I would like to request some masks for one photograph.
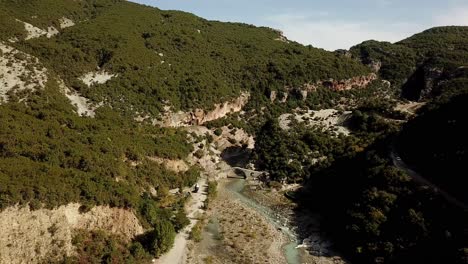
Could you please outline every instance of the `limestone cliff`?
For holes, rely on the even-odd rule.
[[[180,111],[175,113],[168,111],[163,115],[161,120],[156,120],[152,123],[165,127],[180,127],[194,125],[201,125],[207,122],[222,118],[229,114],[241,111],[244,106],[246,105],[249,99],[250,95],[249,93],[242,93],[241,95],[233,100],[218,104],[215,104],[214,109],[209,111],[201,109],[196,109],[192,111],[188,112],[184,112]]]
[[[325,87],[337,91],[342,91],[346,90],[366,88],[369,84],[378,79],[377,74],[373,73],[369,73],[371,74],[361,76],[357,76],[349,79],[341,80],[335,80],[333,79],[317,81],[316,83],[307,83],[299,87],[294,88],[292,87],[286,87],[287,93],[283,94],[279,99],[277,91],[272,91],[270,94],[270,99],[272,103],[278,98],[280,102],[285,103],[290,94],[297,98],[306,99],[309,93],[314,92],[320,87]]]
[[[359,76],[344,80],[337,81],[332,79],[327,81],[323,81],[322,84],[325,87],[327,87],[337,91],[350,90],[354,88],[364,88],[368,86],[371,82],[377,79],[377,75],[375,73],[371,73],[371,74],[364,76]]]

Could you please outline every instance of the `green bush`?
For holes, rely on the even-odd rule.
[[[174,227],[171,222],[165,220],[161,220],[156,222],[153,226],[154,229],[149,233],[149,244],[148,244],[150,252],[157,257],[161,256],[164,253],[168,251],[172,248],[174,241],[176,233],[175,232]]]
[[[183,208],[180,208],[177,213],[176,213],[174,218],[172,221],[176,232],[180,232],[182,229],[190,224],[190,221],[187,216]]]
[[[222,129],[221,128],[217,128],[216,130],[215,128],[214,134],[217,136],[221,136],[222,132]]]

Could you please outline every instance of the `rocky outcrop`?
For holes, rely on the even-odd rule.
[[[281,30],[275,29],[270,29],[279,35],[278,36],[278,37],[273,40],[280,41],[286,43],[290,43],[290,41],[286,38],[288,37],[285,37],[283,32]]]
[[[72,105],[76,106],[76,113],[81,116],[85,116],[94,118],[95,116],[95,110],[104,104],[102,102],[97,104],[92,103],[88,98],[83,97],[80,93],[73,89],[66,86],[64,82],[64,81],[59,79],[58,81],[57,81],[62,92],[70,101]]]
[[[434,89],[438,84],[444,74],[444,69],[423,65],[414,72],[414,73],[402,87],[402,96],[406,99],[413,101],[418,101],[427,98],[432,94]]]
[[[354,77],[349,79],[341,80],[337,80],[339,81],[333,79],[317,81],[316,83],[306,83],[300,87],[286,87],[286,92],[278,96],[278,92],[274,91],[270,92],[270,101],[274,102],[277,98],[280,103],[285,103],[290,96],[297,99],[302,100],[306,100],[308,95],[312,92],[314,92],[320,87],[325,87],[337,91],[342,91],[346,90],[366,88],[369,84],[378,79],[377,74],[371,73],[367,75]]]
[[[183,160],[174,160],[157,157],[147,157],[148,160],[152,161],[164,166],[166,169],[172,171],[176,173],[185,172],[189,170],[189,165]]]
[[[62,29],[74,26],[75,25],[74,21],[73,21],[70,19],[65,17],[61,17],[63,18],[59,19],[60,27]]]
[[[239,97],[233,100],[218,104],[215,104],[214,110],[208,111],[201,109],[196,109],[190,112],[184,112],[180,111],[176,113],[171,112],[167,112],[162,116],[161,120],[157,120],[153,121],[153,125],[159,125],[165,127],[179,127],[195,125],[201,125],[207,122],[216,120],[224,117],[229,114],[241,111],[242,109],[247,103],[249,99],[250,95],[249,93],[242,93]]]
[[[422,90],[421,97],[424,98],[431,94],[434,88],[438,83],[439,79],[442,77],[443,73],[443,69],[437,68],[430,68],[425,71],[425,82],[424,86],[425,89]]]
[[[376,80],[378,76],[374,73],[364,76],[352,77],[354,78],[338,81],[336,81],[332,79],[327,81],[323,81],[322,84],[325,87],[332,89],[336,91],[340,91],[347,90],[363,88],[367,87],[371,82]]]
[[[368,65],[375,73],[378,73],[380,70],[382,66],[382,62],[380,61],[376,61],[372,60]]]
[[[17,19],[16,21],[24,24],[25,31],[27,32],[27,36],[26,36],[25,40],[28,40],[41,37],[41,36],[45,36],[48,38],[50,38],[60,33],[55,27],[51,26],[48,27],[47,30],[44,30],[26,22]]]
[[[269,97],[269,98],[272,103],[276,100],[277,96],[277,91],[271,91]]]
[[[73,255],[75,250],[72,244],[72,239],[77,229],[93,230],[100,229],[115,234],[120,235],[123,239],[129,240],[144,232],[143,228],[140,224],[138,219],[132,211],[118,208],[111,208],[107,206],[98,206],[85,213],[80,213],[80,204],[74,203],[51,210],[47,209],[41,209],[32,211],[27,207],[9,207],[0,213],[0,263],[43,263],[43,261],[59,261],[64,255]]]
[[[97,84],[103,84],[105,83],[114,77],[118,76],[119,75],[109,73],[105,71],[99,71],[95,72],[90,72],[79,78],[79,79],[89,87],[90,87]]]

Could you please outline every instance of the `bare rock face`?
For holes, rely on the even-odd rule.
[[[364,88],[368,86],[371,82],[377,79],[377,75],[374,73],[372,73],[366,76],[362,76],[354,77],[350,79],[338,81],[333,80],[333,79],[326,81],[322,82],[322,85],[336,91],[341,91],[355,89]]]
[[[207,122],[219,119],[224,117],[229,114],[241,111],[242,109],[247,103],[249,99],[250,95],[249,93],[242,93],[239,97],[233,100],[218,104],[217,103],[212,111],[208,111],[201,109],[196,109],[190,112],[184,112],[180,111],[176,113],[168,112],[162,117],[162,120],[152,122],[156,125],[159,125],[165,127],[179,127],[195,125],[201,125]]]
[[[172,171],[176,173],[185,172],[189,170],[189,165],[183,160],[174,160],[157,157],[147,157],[148,160],[152,161],[164,166],[166,169]]]
[[[270,94],[269,98],[272,103],[276,100],[277,96],[277,91],[271,91]]]
[[[51,26],[48,27],[47,30],[42,29],[34,26],[34,25],[28,23],[17,19],[16,21],[20,22],[24,24],[24,27],[27,33],[27,38],[26,36],[25,40],[28,40],[41,37],[41,36],[45,36],[48,38],[50,38],[60,33],[55,27]]]
[[[442,78],[444,74],[444,69],[439,68],[428,65],[423,65],[417,69],[404,85],[403,84],[402,91],[402,96],[407,99],[413,101],[417,101],[425,99],[431,95],[437,87]]]
[[[443,69],[437,68],[430,68],[425,71],[425,87],[421,92],[421,97],[424,98],[431,94],[434,88],[438,83],[439,79],[442,77],[443,73]]]
[[[118,208],[111,208],[107,206],[99,206],[92,208],[88,213],[80,213],[80,204],[72,203],[52,210],[46,209],[41,209],[32,211],[27,207],[20,207],[16,206],[7,208],[0,213],[0,263],[42,263],[46,261],[60,260],[65,255],[69,256],[75,254],[75,250],[72,241],[76,229],[94,230],[99,229],[118,235],[127,240],[131,239],[137,235],[141,234],[145,231],[132,211]]]
[[[300,95],[302,100],[306,100],[308,95],[308,91],[306,90],[300,90]]]
[[[382,66],[382,62],[380,61],[371,61],[371,64],[370,62],[369,67],[376,73],[378,73],[380,70]]]
[[[63,16],[60,20],[59,18],[60,28],[62,29],[74,26],[75,24],[75,22],[68,18],[64,17]]]
[[[342,80],[337,81],[333,79],[322,81],[318,81],[315,83],[306,83],[298,88],[290,87],[286,87],[287,92],[282,94],[281,96],[277,96],[275,91],[274,96],[270,93],[270,99],[273,103],[277,98],[281,104],[282,103],[286,102],[289,96],[302,100],[306,100],[309,94],[316,91],[320,87],[325,87],[337,91],[366,88],[369,84],[377,79],[377,74],[371,72],[369,75],[353,77],[353,78]]]

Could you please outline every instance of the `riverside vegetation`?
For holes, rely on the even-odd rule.
[[[393,165],[390,155],[393,145],[407,163],[462,201],[467,201],[463,187],[467,147],[464,110],[467,98],[468,29],[464,27],[444,27],[431,29],[394,44],[372,41],[362,43],[345,52],[329,52],[286,40],[276,30],[243,24],[209,21],[184,12],[165,11],[120,0],[41,0],[27,1],[0,0],[0,42],[36,57],[47,68],[48,80],[44,89],[28,90],[13,89],[7,92],[8,101],[0,104],[0,210],[19,204],[35,210],[80,202],[82,213],[97,205],[125,208],[136,213],[146,232],[129,242],[103,231],[80,230],[74,236],[77,256],[63,256],[64,262],[142,263],[171,249],[175,234],[189,223],[183,209],[185,198],[168,194],[170,189],[193,186],[201,169],[193,165],[188,171],[176,173],[147,158],[186,159],[194,150],[183,129],[156,127],[147,122],[136,122],[135,117],[148,115],[156,119],[166,111],[209,109],[246,91],[252,95],[244,111],[207,123],[216,135],[222,126],[242,128],[257,138],[253,158],[258,168],[270,172],[269,184],[300,183],[305,187],[295,195],[300,205],[323,216],[327,223],[324,228],[331,236],[344,256],[357,263],[467,263],[466,212],[445,201],[436,191],[418,184]],[[287,131],[280,128],[277,120],[280,115],[298,109],[320,110],[327,108],[354,111],[344,123],[352,132],[347,136],[293,121]],[[364,88],[338,91],[319,85],[305,97],[299,92],[302,85],[367,75],[374,70],[379,78]],[[93,118],[78,116],[60,87],[61,82],[99,106]],[[413,118],[394,109],[395,105],[409,99],[428,103]],[[52,26],[60,31],[57,35],[29,38],[23,21],[45,30]],[[91,72],[108,72],[115,77],[104,83],[85,84],[79,78]],[[61,29],[59,21],[64,18],[71,19],[76,25]],[[276,92],[290,95],[282,102],[272,97]],[[210,181],[210,199],[214,199],[215,183]],[[30,76],[22,76],[29,82],[37,82]]]

